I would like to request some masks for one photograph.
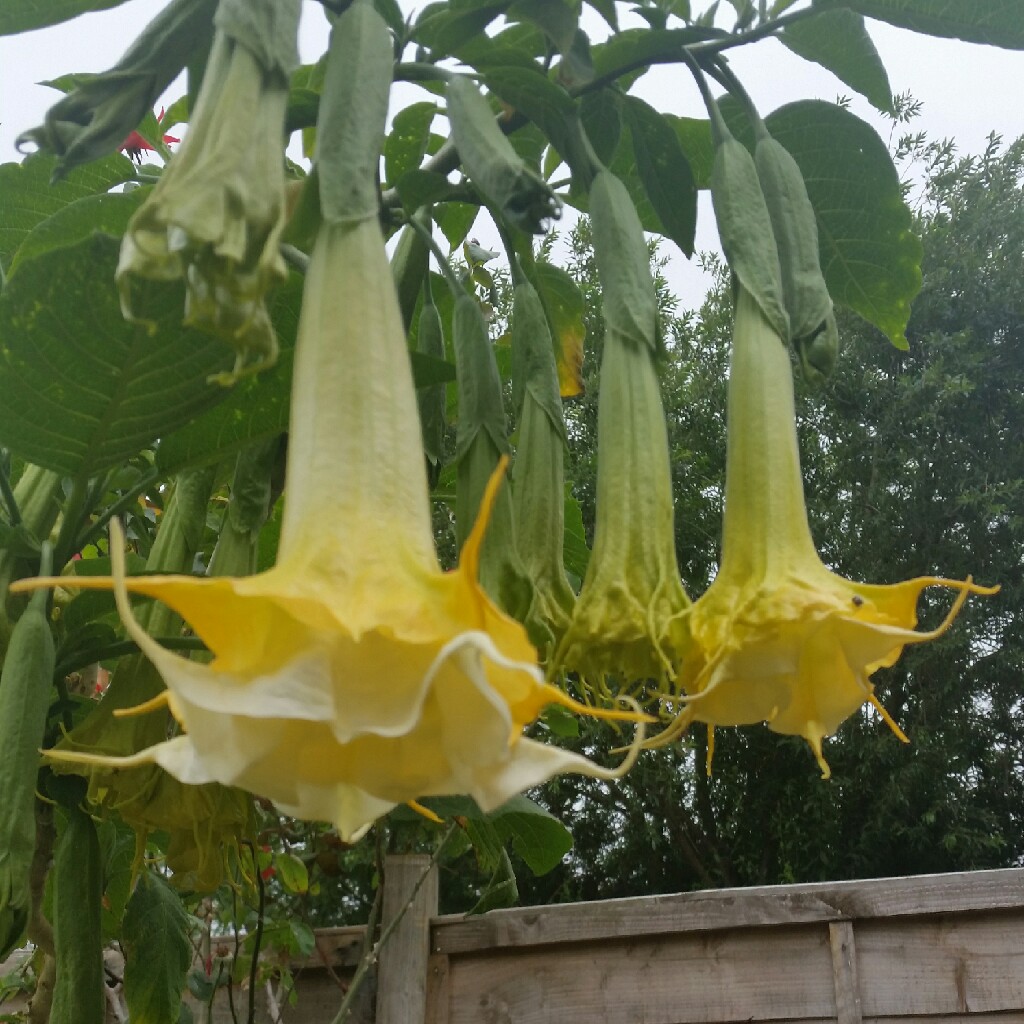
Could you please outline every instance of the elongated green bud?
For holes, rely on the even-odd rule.
[[[755,163],[777,246],[785,304],[790,323],[790,339],[797,352],[805,377],[812,383],[819,383],[833,371],[838,349],[838,338],[832,302],[821,270],[816,218],[800,168],[785,147],[770,135],[762,121],[756,124]]]
[[[548,660],[568,626],[576,599],[566,576],[563,557],[564,521],[564,457],[566,435],[551,334],[541,300],[533,286],[524,279],[515,285],[511,326],[513,353],[513,383],[520,402],[519,441],[513,494],[517,547],[533,586],[533,597],[525,625],[536,643],[542,660]]]
[[[725,123],[713,98],[704,90],[716,146],[711,178],[711,192],[721,244],[732,272],[761,308],[766,318],[782,339],[790,337],[789,319],[786,309],[778,251],[770,217],[754,160],[745,146],[734,138]]]
[[[319,168],[321,209],[324,220],[330,223],[351,223],[378,214],[378,164],[384,136],[394,61],[391,36],[386,24],[368,0],[357,0],[337,21],[332,30],[318,123],[317,163]]]
[[[446,402],[446,389],[444,384],[434,384],[417,390],[417,400],[422,428],[424,452],[427,461],[428,477],[431,488],[435,486],[444,464],[444,441]],[[427,282],[423,294],[423,302],[418,323],[416,349],[419,353],[443,360],[445,356],[443,329],[440,317]]]
[[[528,166],[499,128],[489,104],[472,82],[464,76],[453,76],[447,87],[447,110],[454,140],[465,171],[487,198],[494,202],[511,225],[527,233],[536,234],[545,232],[551,220],[561,216],[561,204],[551,188]]]
[[[34,806],[39,757],[51,695],[55,658],[54,645],[46,612],[49,593],[40,590],[32,598],[13,630],[0,678],[0,784],[4,793],[0,806],[0,961],[16,945],[25,928],[30,907],[29,875],[35,844],[36,830]],[[48,545],[44,550],[43,574],[50,571]]]
[[[456,488],[456,525],[460,548],[468,536],[478,515],[484,491],[502,456],[510,454],[499,372],[480,307],[470,295],[463,293],[456,299],[453,321],[453,338],[457,371],[459,409],[456,442],[457,481]],[[491,598],[509,614],[522,621],[528,612],[531,599],[529,580],[517,550],[510,488],[505,484],[498,492],[481,551],[480,582]]]
[[[637,345],[649,347],[652,353],[657,350],[657,326],[658,314],[656,290],[650,268],[650,259],[642,227],[633,202],[622,182],[611,172],[602,169],[592,181],[589,196],[594,248],[603,298],[603,314],[608,330]]]
[[[77,803],[64,809],[66,817],[58,834],[53,871],[53,919],[57,974],[50,1020],[80,1024],[104,1024],[106,1005],[102,947],[101,906],[103,891],[101,853],[96,828],[90,816]]]

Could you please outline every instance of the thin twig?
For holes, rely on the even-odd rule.
[[[265,885],[257,859],[255,845],[246,839],[245,843],[249,848],[253,863],[253,867],[258,894],[257,922],[254,937],[250,970],[247,1024],[255,1024],[255,1002],[257,977],[259,964],[258,960],[262,941],[264,926],[265,896]]]
[[[93,522],[88,525],[79,535],[75,542],[75,551],[80,552],[89,544],[93,542],[101,536],[104,529],[111,519],[132,504],[144,490],[158,478],[159,473],[156,467],[150,467],[139,479],[134,486],[108,508]]]
[[[337,1014],[330,1024],[344,1024],[350,1013],[357,993],[368,972],[378,960],[382,949],[389,940],[407,912],[412,906],[420,889],[438,862],[441,852],[458,827],[458,822],[452,821],[432,855],[425,869],[417,880],[408,899],[395,916],[382,930],[380,938],[360,962]]]

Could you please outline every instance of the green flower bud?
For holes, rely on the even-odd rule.
[[[520,400],[519,441],[513,494],[517,547],[533,587],[532,601],[525,622],[530,637],[535,638],[542,661],[548,659],[568,627],[576,599],[565,573],[563,557],[564,519],[564,457],[566,438],[551,334],[540,298],[533,286],[524,279],[515,285],[511,329],[513,352],[513,383]]]
[[[511,225],[530,234],[544,233],[551,219],[557,219],[561,213],[561,204],[550,187],[527,165],[498,126],[489,104],[472,82],[464,76],[453,76],[447,87],[447,110],[453,138],[466,173],[485,195],[496,204]]]
[[[783,293],[790,326],[790,339],[797,353],[805,377],[811,384],[819,384],[832,373],[838,353],[838,337],[831,298],[821,270],[816,219],[799,166],[786,149],[770,135],[762,122],[758,120],[755,126],[756,138],[755,163],[776,243],[779,260]]]

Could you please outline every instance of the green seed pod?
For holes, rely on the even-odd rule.
[[[78,1024],[104,1024],[106,1005],[102,948],[101,905],[103,890],[101,854],[96,828],[90,816],[77,804],[64,808],[66,816],[58,835],[53,868],[53,919],[57,975],[50,1018],[54,1022],[74,1022]],[[84,784],[76,787],[84,794]]]
[[[780,338],[789,338],[790,334],[777,247],[772,224],[754,160],[745,146],[733,137],[719,117],[718,137],[711,177],[711,191],[722,247],[731,269],[740,283],[753,297]]]
[[[46,611],[49,593],[41,590],[34,595],[14,628],[0,678],[0,781],[3,787],[3,799],[0,803],[0,961],[13,948],[24,931],[30,907],[29,875],[36,837],[34,806],[39,757],[50,700],[55,659],[54,646]],[[48,547],[44,551],[43,573],[50,571]]]
[[[447,86],[447,110],[454,141],[467,174],[483,193],[498,206],[510,224],[526,233],[537,234],[546,231],[550,220],[560,217],[561,204],[550,187],[528,166],[499,128],[489,104],[472,82],[464,76],[453,76]]]
[[[595,256],[603,295],[603,313],[608,329],[640,346],[647,345],[653,353],[657,347],[657,296],[650,270],[650,259],[641,224],[632,200],[622,182],[610,171],[602,168],[595,176],[590,188],[589,199]]]
[[[446,388],[443,383],[430,385],[416,391],[422,429],[424,450],[427,462],[428,476],[431,488],[435,486],[444,464],[444,442],[446,399]],[[418,323],[416,349],[419,353],[443,360],[445,353],[442,323],[427,282],[423,294],[423,300]]]
[[[321,209],[324,220],[330,223],[350,223],[378,215],[378,166],[384,135],[393,71],[394,54],[391,36],[386,23],[369,2],[358,0],[337,21],[332,30],[317,130]]]
[[[790,322],[790,337],[808,381],[818,383],[832,372],[838,350],[838,340],[831,299],[821,270],[816,219],[799,166],[786,149],[770,135],[762,122],[758,121],[756,128],[755,164],[774,233],[779,259],[784,299]]]

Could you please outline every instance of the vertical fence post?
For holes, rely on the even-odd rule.
[[[424,1024],[426,1012],[426,989],[430,936],[430,921],[438,913],[438,878],[436,865],[432,866],[430,855],[387,856],[385,860],[384,892],[381,922],[383,928],[399,914],[405,914],[381,951],[378,973],[376,1024]],[[430,873],[414,893],[424,874]]]
[[[837,1024],[862,1024],[861,1003],[856,968],[856,957],[853,922],[849,919],[829,922],[829,934],[837,1012]]]

